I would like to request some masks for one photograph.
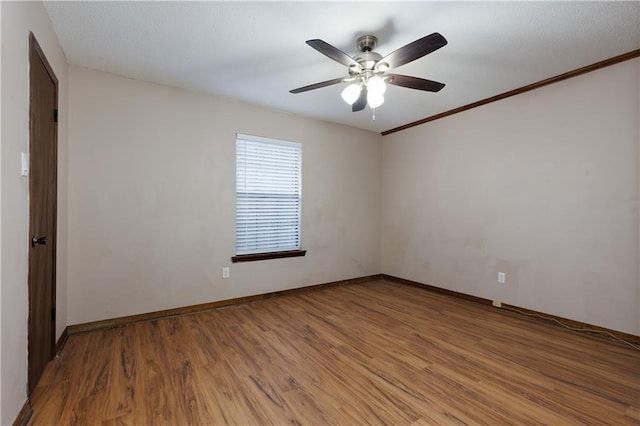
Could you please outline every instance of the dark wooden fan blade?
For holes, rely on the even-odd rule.
[[[296,89],[290,90],[290,93],[295,94],[328,86],[340,83],[343,81],[343,78],[337,78],[330,80],[326,81],[317,83],[310,85],[301,87]]]
[[[446,45],[447,41],[442,35],[436,32],[408,44],[398,49],[381,59],[378,63],[387,63],[390,68],[398,67],[422,57]]]
[[[391,78],[386,82],[398,86],[400,86],[420,90],[433,92],[437,92],[441,90],[445,85],[445,84],[438,82],[421,78],[409,76],[388,73],[384,75]]]
[[[367,96],[368,92],[366,86],[363,85],[359,98],[356,101],[352,106],[352,112],[355,112],[363,110],[366,107],[367,103]]]
[[[348,67],[353,66],[357,67],[359,71],[362,67],[352,58],[348,55],[337,48],[319,39],[315,39],[306,41],[307,44],[321,53],[339,63],[344,65]]]

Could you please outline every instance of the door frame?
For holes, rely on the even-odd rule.
[[[29,31],[29,156],[31,160],[31,149],[34,142],[34,134],[35,124],[32,115],[32,105],[33,101],[31,68],[34,60],[39,59],[45,68],[54,85],[54,108],[55,112],[54,129],[52,138],[55,178],[51,184],[55,186],[55,192],[53,213],[53,226],[50,249],[53,251],[52,278],[51,316],[46,316],[51,322],[51,334],[50,339],[51,349],[50,360],[55,356],[56,318],[55,312],[56,304],[57,241],[57,218],[58,208],[57,203],[58,147],[58,122],[57,118],[58,106],[58,95],[59,85],[58,80],[51,66],[33,33]],[[29,271],[27,284],[28,290],[27,298],[28,308],[28,380],[31,375],[31,357],[30,353],[32,328],[37,325],[33,324],[30,304],[31,286],[30,279],[31,271]],[[32,189],[32,176],[29,172],[29,208],[28,212],[29,228],[27,241],[29,257],[31,255],[31,236],[33,231],[31,227]],[[27,390],[29,398],[34,384],[28,383]]]

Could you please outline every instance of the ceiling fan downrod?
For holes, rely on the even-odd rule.
[[[365,35],[358,38],[356,42],[359,51],[364,53],[365,52],[373,51],[377,45],[377,37],[370,35]]]
[[[354,58],[357,63],[361,66],[362,70],[373,70],[382,57],[379,53],[373,51],[377,45],[377,38],[372,35],[365,35],[357,38],[356,45],[361,53]]]

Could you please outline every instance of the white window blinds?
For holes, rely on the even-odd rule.
[[[301,220],[301,144],[247,135],[237,134],[236,145],[236,255],[295,250],[299,250],[301,242],[300,228]]]

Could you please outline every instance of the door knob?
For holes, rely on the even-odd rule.
[[[37,245],[46,245],[48,240],[46,236],[38,237],[33,236],[31,242],[31,246],[34,247]]]

